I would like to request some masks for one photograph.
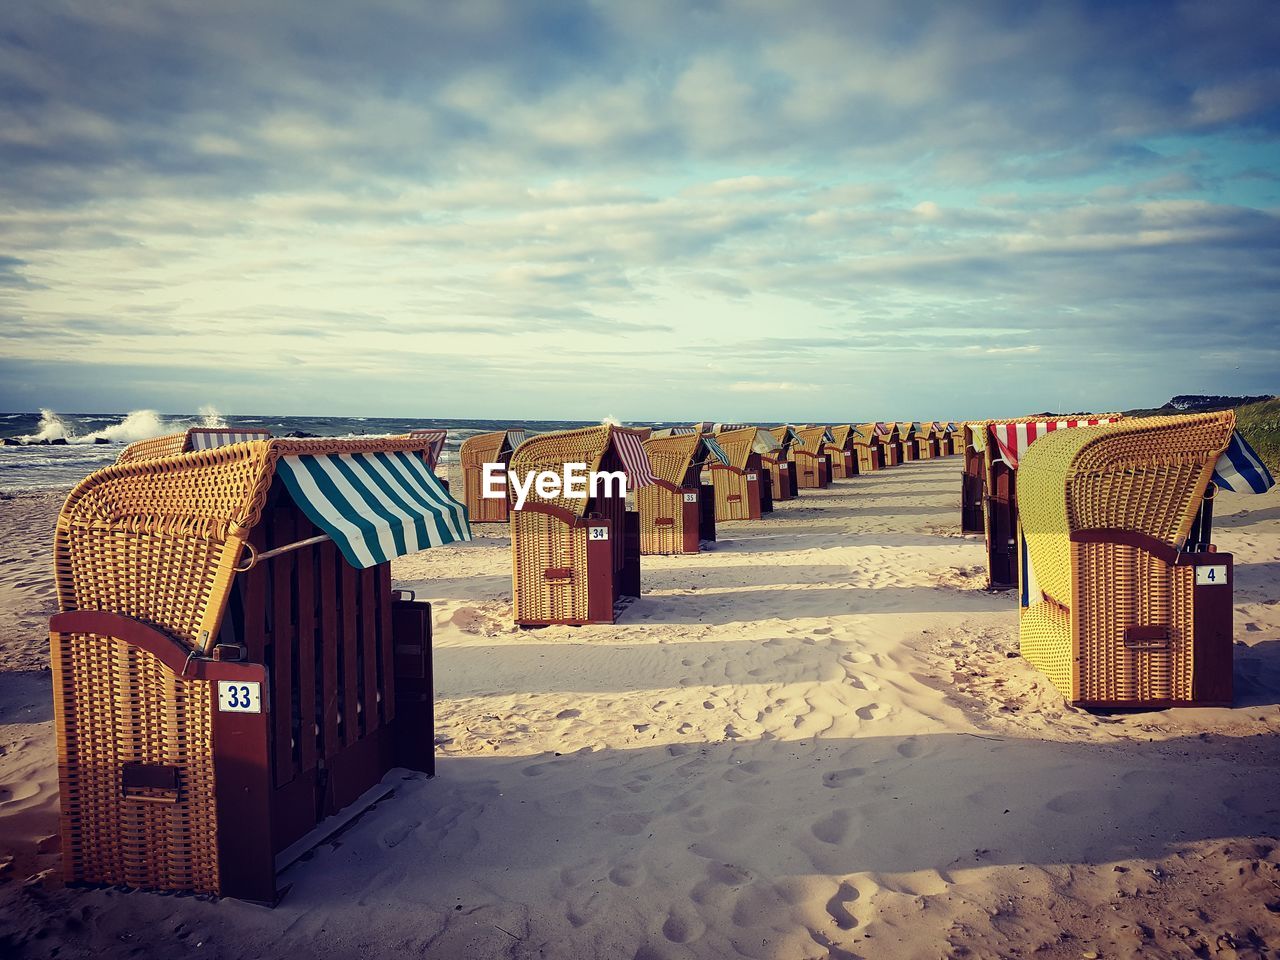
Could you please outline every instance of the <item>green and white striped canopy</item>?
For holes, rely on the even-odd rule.
[[[453,498],[416,452],[394,451],[365,453],[285,456],[278,461],[277,472],[301,511],[332,538],[348,562],[358,569],[370,568],[396,557],[455,542],[472,540],[466,507]]]

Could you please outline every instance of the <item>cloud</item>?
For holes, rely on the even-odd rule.
[[[1248,1],[1161,8],[1132,5],[1061,4],[904,6],[819,0],[782,7],[748,0],[708,4],[483,3],[422,7],[395,2],[343,6],[155,3],[88,5],[57,1],[10,10],[0,44],[0,299],[7,356],[42,371],[75,348],[105,367],[154,369],[157,383],[178,357],[203,359],[207,376],[235,364],[297,384],[348,369],[393,382],[427,371],[495,404],[576,415],[575,404],[627,391],[642,417],[651,405],[707,404],[749,382],[799,405],[817,400],[809,382],[843,383],[851,402],[921,390],[992,403],[974,378],[936,372],[951,366],[1001,364],[1013,407],[1044,407],[1035,391],[1082,383],[1056,346],[1086,337],[1096,355],[1094,388],[1183,392],[1183,375],[1213,375],[1212,393],[1275,369],[1280,190],[1270,173],[1279,120],[1275,60],[1280,27]],[[1136,355],[1157,376],[1129,377]],[[933,377],[889,376],[913,364]],[[174,398],[191,381],[169,374]]]

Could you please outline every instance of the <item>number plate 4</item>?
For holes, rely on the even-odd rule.
[[[1226,585],[1228,581],[1226,565],[1205,565],[1196,567],[1195,581],[1196,585]]]
[[[222,712],[262,713],[261,686],[259,682],[242,682],[219,680],[218,685],[218,709]]]

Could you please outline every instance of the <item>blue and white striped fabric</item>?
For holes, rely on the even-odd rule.
[[[1265,493],[1276,482],[1265,465],[1240,433],[1236,431],[1232,435],[1229,445],[1217,462],[1212,480],[1219,486],[1238,493]]]
[[[710,436],[704,436],[703,441],[710,453],[722,464],[728,466],[730,462],[728,455],[714,438]]]
[[[277,471],[298,507],[333,539],[348,562],[358,569],[370,568],[395,557],[454,542],[472,540],[466,508],[449,494],[416,452],[395,451],[367,453],[285,456],[278,461]]]
[[[269,431],[260,429],[242,430],[226,430],[199,428],[191,428],[188,433],[188,446],[191,451],[209,450],[237,443],[272,439]]]

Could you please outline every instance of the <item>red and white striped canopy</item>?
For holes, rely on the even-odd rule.
[[[1075,419],[1052,421],[1038,421],[1018,423],[1000,423],[990,425],[990,431],[997,443],[1000,456],[1009,466],[1016,469],[1022,454],[1031,443],[1050,432],[1081,426],[1091,426],[1115,422],[1115,416],[1101,418]]]
[[[647,432],[614,427],[611,431],[612,440],[622,462],[630,485],[633,489],[658,483],[652,471],[648,455],[643,444]]]

